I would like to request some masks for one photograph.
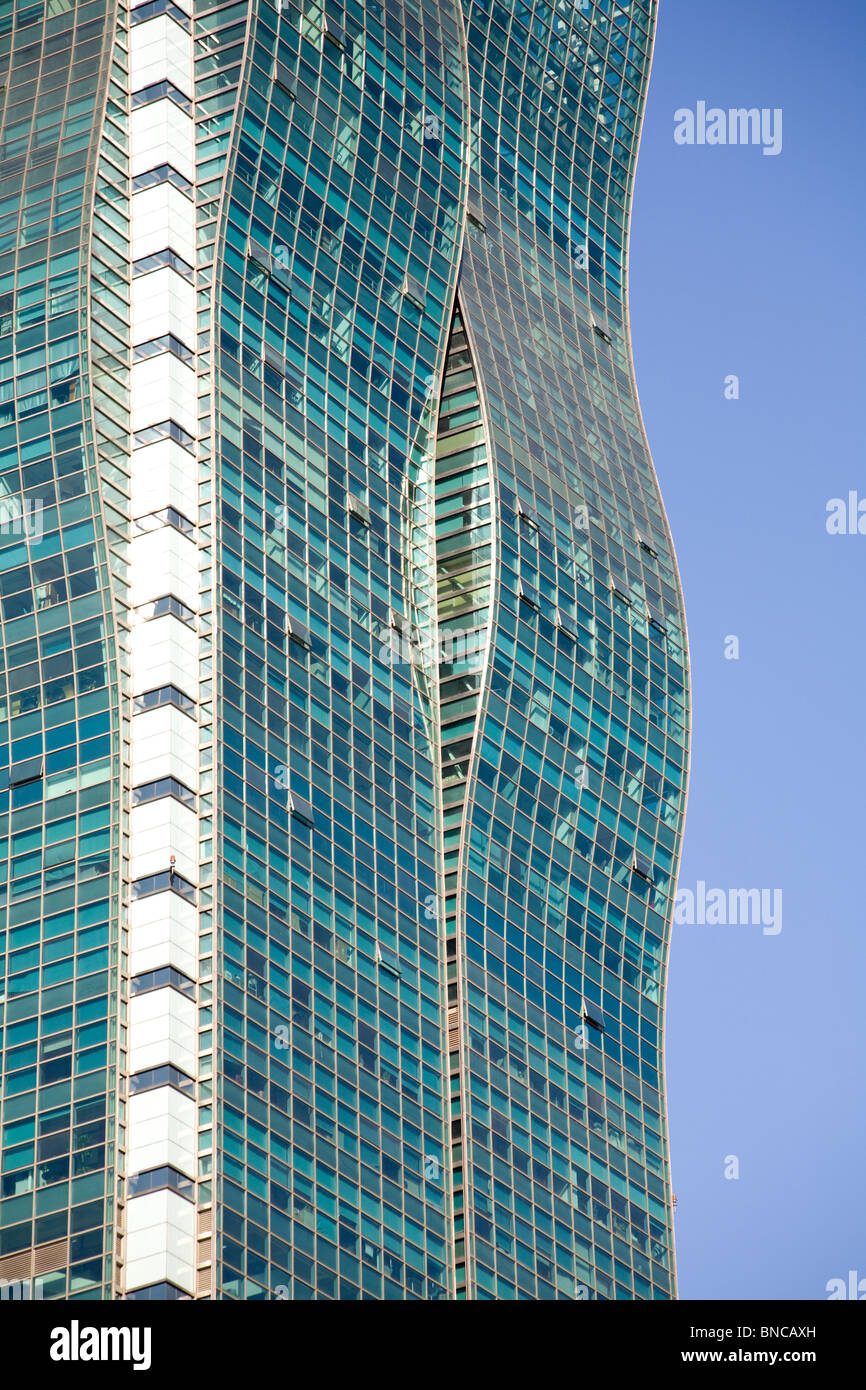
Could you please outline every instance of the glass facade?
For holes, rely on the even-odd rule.
[[[685,630],[675,560],[643,431],[633,382],[624,298],[629,200],[652,41],[654,4],[469,5],[466,16],[472,107],[470,208],[459,295],[486,400],[497,525],[492,631],[470,770],[457,873],[465,1283],[470,1298],[671,1298],[675,1279],[662,1066],[664,973],[685,791],[687,734]]]
[[[108,4],[50,0],[48,5],[4,6],[0,21],[5,70],[0,158],[0,631],[3,664],[0,843],[4,857],[0,938],[0,1113],[3,1152],[0,1185],[0,1276],[11,1282],[40,1277],[45,1297],[108,1298],[114,1286],[115,1133],[119,1095],[119,942],[122,889],[123,632],[126,600],[124,574],[129,529],[126,463],[129,317],[125,284],[127,147],[124,63]],[[91,299],[101,302],[98,324],[87,313]]]
[[[214,252],[215,487],[220,578],[218,720],[221,753],[215,903],[220,929],[215,967],[217,1095],[213,1163],[220,1243],[216,1296],[255,1299],[287,1286],[290,1298],[444,1298],[449,1294],[441,947],[436,914],[424,914],[438,887],[437,786],[434,729],[406,663],[391,660],[389,615],[405,613],[412,559],[405,545],[410,456],[423,445],[421,417],[432,420],[428,386],[443,349],[462,233],[464,107],[458,12],[447,4],[413,11],[360,3],[347,6],[335,23],[320,7],[260,9],[252,25]],[[310,631],[304,644],[287,633],[286,614]]]
[[[11,854],[0,947],[2,1181],[0,1279],[45,1278],[45,1296],[252,1299],[664,1299],[676,1296],[662,1057],[665,969],[687,773],[687,652],[677,567],[636,400],[625,297],[629,207],[655,20],[655,2],[238,4],[158,0],[131,8],[48,0],[0,19],[11,53],[0,157],[15,194],[0,205],[0,467],[0,579],[9,771],[0,811]]]

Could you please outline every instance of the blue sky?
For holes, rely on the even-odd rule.
[[[782,931],[764,935],[761,926],[675,925],[669,978],[667,1065],[681,1298],[825,1299],[828,1279],[866,1278],[866,1207],[862,1195],[866,1124],[866,963],[864,687],[866,683],[866,535],[828,535],[827,502],[855,491],[866,501],[862,414],[864,317],[863,55],[866,50],[866,8],[855,0],[727,0],[662,0],[636,190],[630,265],[632,328],[640,400],[680,563],[689,625],[694,703],[691,783],[680,887],[782,889]],[[674,112],[703,101],[710,107],[782,108],[784,142],[775,158],[752,146],[676,145]],[[727,375],[739,376],[739,400],[724,399]],[[724,658],[728,636],[739,638],[739,659]],[[739,1159],[738,1179],[723,1176],[729,1155]]]

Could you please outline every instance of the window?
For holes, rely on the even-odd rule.
[[[534,587],[529,584],[524,580],[521,580],[519,584],[519,595],[521,599],[529,605],[537,609],[540,605],[539,596]]]
[[[250,237],[248,244],[248,257],[267,270],[270,271],[273,259],[270,252],[261,243]]]
[[[282,63],[278,61],[275,67],[275,75],[274,80],[277,86],[294,99],[296,95],[297,87],[296,80],[291,74],[288,68]]]
[[[370,525],[370,511],[368,505],[358,497],[353,494],[349,494],[347,498],[348,510],[354,516],[365,525]]]
[[[188,1301],[192,1300],[192,1295],[183,1291],[176,1285],[170,1282],[164,1282],[147,1286],[127,1292],[125,1296],[126,1300],[147,1301]]]
[[[311,826],[313,825],[314,813],[312,805],[309,800],[302,797],[296,793],[290,791],[289,796],[289,808],[293,817]]]
[[[591,1026],[599,1031],[604,1031],[605,1026],[603,1013],[600,1008],[590,1001],[584,999],[582,1009],[582,1017]]]
[[[425,295],[424,288],[417,279],[407,274],[403,282],[402,291],[403,296],[409,299],[418,308],[423,310],[425,302]]]
[[[306,625],[296,618],[289,614],[287,617],[287,631],[290,639],[298,643],[306,648],[310,648],[311,644],[311,635],[310,630]]]
[[[560,609],[556,609],[555,622],[557,627],[563,634],[573,642],[577,642],[578,638],[578,631],[576,626],[572,619]]]
[[[134,881],[131,886],[133,899],[139,899],[155,895],[167,891],[174,892],[185,900],[195,903],[196,887],[173,869],[169,869],[156,874],[146,876]]]
[[[167,987],[173,988],[185,996],[195,999],[195,983],[175,967],[167,966],[139,974],[131,978],[130,985],[132,995],[144,993]]]
[[[133,520],[133,534],[136,536],[153,532],[165,526],[169,526],[177,530],[183,535],[191,537],[195,530],[194,524],[186,517],[174,508],[170,506],[157,512],[146,514]]]
[[[647,614],[650,621],[660,632],[667,633],[667,627],[665,619],[660,610],[653,605],[648,603],[647,606]]]
[[[519,517],[533,528],[539,529],[539,518],[536,510],[518,498],[517,508]]]
[[[12,329],[13,315],[15,300],[13,290],[0,294],[0,333],[6,334],[11,333]]]
[[[136,432],[133,437],[134,447],[144,447],[152,443],[171,440],[190,452],[194,453],[195,439],[174,420],[166,420],[144,428]]]
[[[138,606],[136,612],[145,620],[151,620],[164,616],[174,616],[182,621],[187,625],[194,628],[196,616],[194,611],[173,595],[166,595]]]
[[[619,573],[611,572],[610,577],[610,587],[613,593],[614,593],[625,602],[630,604],[631,600],[627,578],[623,574]]]
[[[53,579],[34,585],[34,591],[37,609],[41,610],[54,606],[58,603],[65,601],[67,594],[66,583],[61,579]]]
[[[634,872],[649,882],[653,882],[653,871],[651,863],[646,857],[635,850],[632,867]]]
[[[9,785],[13,787],[23,785],[41,778],[43,774],[43,757],[39,756],[17,762],[10,767],[9,774]]]
[[[131,1198],[162,1189],[169,1189],[190,1201],[195,1201],[195,1184],[193,1180],[173,1167],[167,1166],[147,1170],[129,1178],[127,1195]]]
[[[169,796],[177,800],[183,805],[194,810],[196,806],[196,796],[187,786],[174,777],[170,776],[140,785],[133,789],[132,802],[133,806],[143,805],[149,802]]]
[[[165,267],[170,268],[191,283],[194,279],[194,268],[170,248],[165,248],[159,251],[138,259],[132,263],[132,274],[134,278]]]
[[[326,15],[323,19],[323,35],[330,40],[333,44],[341,49],[345,47],[345,36],[343,30],[331,18]]]
[[[195,717],[195,701],[171,684],[148,691],[134,698],[134,713],[146,712],[167,705],[172,705],[185,714]]]
[[[185,1095],[194,1098],[195,1092],[195,1082],[185,1073],[170,1063],[158,1067],[144,1070],[129,1076],[129,1091],[131,1095],[166,1086],[170,1086]]]
[[[194,360],[194,352],[174,335],[170,333],[134,346],[133,351],[133,361],[138,362],[166,353],[170,353],[175,356],[186,365],[193,366]]]
[[[470,224],[483,233],[486,229],[483,213],[477,205],[470,202],[467,206],[467,216]]]
[[[268,343],[265,343],[263,353],[263,358],[266,364],[285,377],[288,371],[288,367],[285,357]]]
[[[191,181],[180,173],[171,164],[165,163],[152,169],[136,175],[132,178],[132,192],[137,193],[168,182],[189,197],[193,197],[193,185]]]
[[[133,26],[158,16],[167,15],[188,32],[191,32],[191,22],[188,16],[171,0],[149,0],[146,4],[139,5],[130,12],[130,25]]]
[[[377,962],[390,972],[398,976],[402,974],[402,970],[398,955],[391,949],[377,943]]]
[[[168,80],[163,80],[132,93],[131,100],[132,109],[164,99],[168,99],[188,114],[193,115],[193,104],[191,100]]]
[[[612,344],[613,339],[610,330],[604,322],[596,319],[593,324],[595,333],[608,345]]]

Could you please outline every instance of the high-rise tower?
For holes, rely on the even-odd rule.
[[[636,401],[625,302],[628,216],[655,19],[655,0],[536,3],[220,3],[156,0],[137,6],[48,0],[7,18],[0,166],[0,586],[9,772],[0,812],[10,856],[2,926],[0,1279],[41,1279],[44,1296],[155,1298],[591,1299],[672,1298],[675,1282],[662,1062],[665,967],[685,791],[688,733],[685,628],[675,560]]]

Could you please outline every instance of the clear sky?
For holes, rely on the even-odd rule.
[[[773,936],[757,925],[675,925],[667,1013],[667,1067],[681,1298],[827,1299],[826,1282],[857,1270],[866,1298],[866,1084],[866,754],[864,748],[866,665],[866,535],[828,535],[826,503],[854,491],[866,502],[863,417],[866,296],[864,292],[866,4],[856,0],[663,0],[637,178],[630,266],[632,330],[642,409],[679,558],[690,634],[694,705],[691,780],[680,888],[782,889],[782,930]],[[703,101],[708,108],[757,107],[783,111],[782,153],[765,156],[759,146],[677,145],[674,113]],[[739,376],[739,400],[724,399],[727,375]],[[725,659],[725,638],[739,638],[739,659]],[[725,1178],[726,1157],[739,1160],[739,1178]]]

